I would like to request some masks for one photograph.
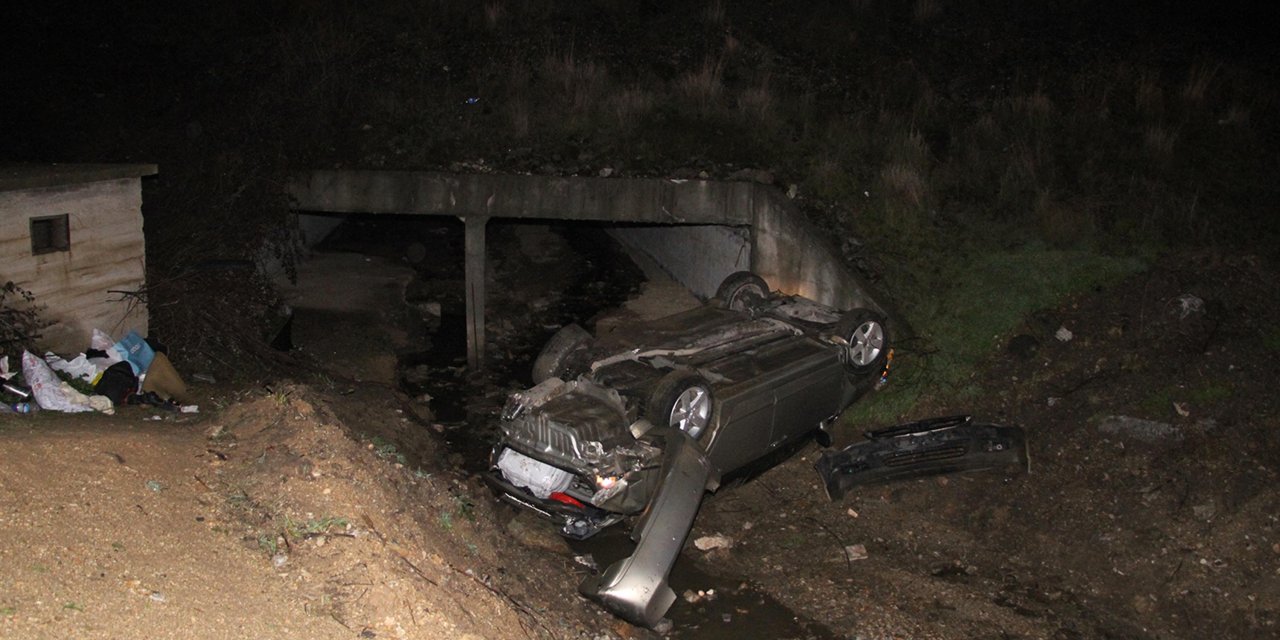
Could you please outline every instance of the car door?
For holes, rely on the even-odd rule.
[[[808,337],[798,336],[773,346],[770,353],[762,355],[767,366],[769,384],[774,396],[774,415],[769,442],[769,450],[810,432],[838,411],[844,384],[843,371],[835,351]]]

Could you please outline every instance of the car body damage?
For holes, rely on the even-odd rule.
[[[1025,433],[1020,427],[973,423],[971,416],[952,416],[909,423],[866,433],[866,441],[851,445],[839,451],[827,451],[814,465],[824,482],[828,497],[833,501],[840,500],[852,486],[963,471],[996,470],[1022,472],[1030,469]]]
[[[717,488],[719,479],[813,434],[883,379],[891,353],[884,318],[870,310],[840,311],[803,298],[772,293],[756,275],[741,271],[728,277],[713,300],[695,309],[594,337],[574,324],[564,328],[550,340],[534,365],[534,387],[511,395],[500,422],[502,436],[494,448],[489,481],[501,498],[555,520],[564,536],[583,539],[632,516],[640,516],[631,536],[638,544],[633,555],[583,583],[581,590],[627,620],[649,627],[659,621],[674,598],[665,580],[690,529],[704,494]]]

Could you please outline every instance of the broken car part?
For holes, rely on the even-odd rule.
[[[952,416],[908,423],[866,433],[867,440],[849,446],[840,451],[823,453],[814,466],[823,480],[828,497],[833,501],[840,500],[852,486],[963,471],[996,470],[1029,471],[1029,458],[1024,431],[1020,427],[973,423],[971,416]]]
[[[668,584],[668,577],[690,531],[705,493],[715,485],[712,467],[690,436],[680,431],[669,429],[663,467],[654,495],[632,535],[637,544],[634,554],[613,564],[598,576],[590,576],[578,586],[581,593],[599,601],[609,610],[632,623],[648,627],[656,626],[677,597]]]

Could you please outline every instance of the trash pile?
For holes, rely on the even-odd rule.
[[[132,331],[118,341],[105,332],[94,329],[88,349],[69,360],[55,353],[46,352],[42,358],[24,349],[21,360],[21,371],[11,370],[8,356],[0,357],[0,377],[3,381],[0,391],[0,413],[30,414],[43,409],[69,413],[96,411],[112,415],[116,407],[128,405],[145,405],[177,413],[198,413],[198,406],[190,403],[186,385],[168,358],[167,349],[163,344]]]

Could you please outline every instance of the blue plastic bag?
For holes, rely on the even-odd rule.
[[[154,352],[144,339],[134,331],[130,331],[126,336],[113,345],[114,350],[119,353],[122,359],[128,362],[136,375],[145,374],[154,358]]]

